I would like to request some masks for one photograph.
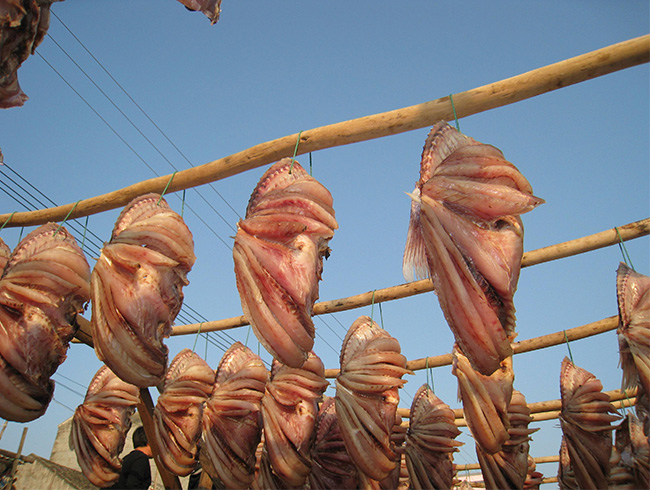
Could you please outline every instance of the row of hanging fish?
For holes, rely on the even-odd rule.
[[[165,469],[178,476],[188,476],[199,463],[216,483],[232,489],[307,488],[398,488],[400,479],[410,479],[414,488],[451,488],[455,474],[452,456],[460,444],[455,439],[460,433],[454,422],[454,412],[425,386],[418,390],[411,409],[411,421],[407,430],[397,413],[399,390],[406,381],[401,377],[409,372],[398,342],[368,317],[360,317],[350,328],[342,346],[340,373],[336,381],[335,398],[323,396],[328,384],[321,360],[312,352],[301,368],[293,368],[274,360],[269,372],[260,358],[238,341],[224,354],[215,373],[198,355],[185,348],[172,360],[153,413],[156,446]],[[104,365],[91,382],[85,399],[75,412],[70,441],[83,472],[92,483],[100,487],[110,486],[119,476],[120,455],[130,424],[130,416],[139,401],[139,389],[121,380]]]

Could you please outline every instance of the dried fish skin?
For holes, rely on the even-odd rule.
[[[8,245],[0,238],[0,277],[11,254],[11,251]]]
[[[462,433],[455,424],[455,415],[449,406],[433,393],[429,386],[425,384],[420,387],[414,396],[410,412],[410,421],[405,440],[405,458],[412,489],[445,489],[452,488],[456,472],[453,462],[453,455],[463,443],[455,439]]]
[[[359,469],[367,478],[378,481],[384,480],[396,467],[397,456],[391,436],[396,418],[396,411],[399,400],[399,389],[407,382],[401,377],[412,372],[406,368],[406,359],[401,353],[399,342],[367,316],[360,316],[351,326],[344,339],[340,357],[341,370],[336,380],[336,391],[335,404],[341,432],[348,452]]]
[[[267,384],[261,405],[264,430],[264,449],[267,453],[273,473],[288,487],[298,487],[304,484],[311,470],[310,450],[315,434],[316,422],[319,410],[318,406],[328,385],[322,361],[311,351],[307,360],[301,368],[292,368],[274,359],[272,367],[270,380]]]
[[[610,402],[609,395],[602,392],[602,384],[593,374],[575,365],[566,356],[562,362],[560,380],[561,402],[562,407],[559,417],[569,463],[577,484],[581,488],[603,488],[607,487],[610,468],[609,463],[611,455],[613,422],[621,419]]]
[[[192,235],[181,216],[174,212],[160,195],[151,193],[135,198],[123,209],[115,223],[110,242],[105,245],[91,275],[91,326],[96,354],[123,380],[140,387],[156,386],[162,383],[167,369],[168,349],[163,340],[171,334],[171,326],[181,308],[184,296],[182,288],[189,283],[187,276],[196,260]]]
[[[8,258],[0,282],[0,394],[0,417],[19,422],[28,422],[43,415],[52,397],[54,385],[50,378],[65,359],[70,342],[77,330],[76,315],[83,311],[90,297],[89,292],[90,267],[81,249],[65,227],[49,223],[39,227],[24,237]]]
[[[222,357],[216,373],[216,378],[212,393],[206,403],[203,414],[203,424],[200,455],[203,468],[209,473],[212,478],[221,481],[227,488],[238,489],[247,489],[253,482],[255,467],[255,452],[260,440],[262,432],[261,402],[269,374],[262,360],[247,347],[236,341]]]
[[[650,393],[650,277],[638,273],[623,263],[620,263],[617,272],[616,284],[617,288],[617,299],[619,314],[619,322],[617,333],[619,343],[620,365],[623,370],[622,388],[627,389],[640,386],[646,393]]]
[[[420,178],[412,195],[411,214],[403,261],[403,275],[408,281],[418,277],[431,277],[444,315],[462,351],[481,374],[489,375],[498,369],[501,361],[512,355],[510,341],[514,338],[515,322],[514,294],[517,286],[523,251],[523,226],[520,215],[533,209],[545,201],[532,195],[532,187],[513,164],[507,161],[498,149],[478,142],[460,133],[443,121],[432,128],[425,143],[421,161]]]
[[[452,374],[456,376],[458,380],[459,392],[467,424],[473,436],[483,452],[490,454],[498,453],[510,437],[508,431],[509,427],[508,409],[512,396],[514,377],[512,366],[512,359],[508,358],[501,363],[501,368],[490,376],[486,376],[475,370],[467,358],[456,346],[453,351],[453,357]]]
[[[101,488],[111,486],[119,477],[121,462],[119,456],[124,446],[126,436],[131,426],[131,417],[140,399],[138,388],[121,380],[104,364],[96,373],[90,383],[83,403],[77,407],[73,417],[69,443],[75,452],[82,471],[91,483]]]
[[[294,160],[285,158],[272,165],[260,179],[249,200],[245,218],[238,223],[233,249],[234,269],[243,312],[258,339],[269,353],[286,365],[298,368],[305,362],[314,344],[315,331],[312,319],[312,308],[318,297],[318,287],[323,268],[323,258],[329,256],[329,242],[338,226],[333,208],[332,196],[326,188],[311,176]]]
[[[183,349],[172,360],[166,374],[162,391],[153,410],[154,432],[162,463],[169,472],[178,476],[187,476],[193,471],[198,463],[198,442],[201,437],[203,406],[212,391],[215,379],[215,373],[208,364],[190,349]]]
[[[324,490],[334,488],[358,488],[359,478],[356,466],[347,451],[341,432],[336,412],[335,401],[333,397],[326,397],[320,407],[315,430],[315,439],[311,449],[312,468],[307,481],[311,490]]]

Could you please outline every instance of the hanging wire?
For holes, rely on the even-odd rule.
[[[566,330],[563,330],[565,341],[568,351],[569,356],[571,363],[575,365],[572,354],[570,346],[570,343],[566,333]]]
[[[456,110],[453,99],[453,94],[450,94],[449,96],[451,103],[454,117],[456,126],[456,128],[460,133],[459,123],[457,115]]]
[[[71,209],[67,214],[57,229],[54,234],[54,237],[56,237],[58,233],[65,223],[71,214],[76,208],[80,200],[76,202]]]
[[[619,241],[618,245],[623,257],[624,262],[633,270],[635,270],[630,256],[625,245],[625,243],[619,231],[618,227],[614,228],[619,239]]]
[[[294,150],[293,156],[291,161],[291,165],[289,170],[289,174],[291,174],[297,153],[298,147],[300,142],[300,138],[302,133],[302,129],[298,134],[297,140],[296,143]]]

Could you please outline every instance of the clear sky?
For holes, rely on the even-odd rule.
[[[225,0],[218,24],[172,0],[89,2],[68,0],[54,4],[49,35],[18,71],[20,85],[30,98],[23,107],[0,111],[0,145],[7,165],[0,174],[0,211],[6,213],[51,205],[35,189],[57,204],[71,203],[226,156],[263,142],[316,127],[407,106],[460,92],[649,33],[649,4],[646,0],[606,1],[309,2],[291,0],[244,2]],[[526,251],[570,240],[643,219],[650,215],[649,136],[649,67],[642,65],[458,121],[463,133],[499,148],[522,172],[546,203],[524,216]],[[410,208],[408,195],[418,178],[421,150],[429,128],[312,153],[313,175],[331,191],[340,227],[330,244],[333,253],[324,266],[319,299],[330,300],[403,283],[401,264]],[[236,224],[264,168],[260,168],[186,192],[183,215],[195,238],[197,261],[189,277],[181,324],[233,317],[242,314],[233,271],[231,247]],[[516,296],[518,340],[572,328],[617,314],[614,274],[623,255],[617,246],[523,269]],[[16,451],[24,424],[29,427],[24,452],[49,457],[57,425],[72,415],[100,364],[91,348],[75,343],[53,378],[57,383],[53,402],[44,416],[29,424],[10,423],[0,443],[1,448]],[[400,343],[409,360],[450,352],[453,340],[433,292],[384,304],[371,313]],[[514,357],[515,386],[532,402],[559,398],[559,372],[566,345]],[[602,379],[606,391],[619,388],[621,379],[615,332],[570,344],[574,362]],[[370,307],[317,318],[316,352],[328,368],[338,368],[338,354],[345,331],[359,315],[371,315]],[[205,338],[193,336],[169,339],[170,356],[193,346],[214,368],[233,339],[247,341],[248,327]],[[111,231],[119,209],[89,217],[84,248],[91,263]],[[530,448],[533,456],[557,455],[561,433],[558,420],[539,423]],[[456,383],[449,366],[433,370],[435,393],[456,409]],[[649,275],[648,237],[626,244],[636,270]],[[424,371],[408,378],[399,406],[409,408],[413,394],[427,379]],[[477,461],[467,430],[458,439],[466,443],[454,461],[461,464]],[[0,235],[12,249],[29,229],[4,228]],[[81,243],[87,221],[83,218],[67,227]],[[181,192],[167,197],[171,207],[181,212]],[[556,476],[556,464],[538,467],[547,476]],[[297,159],[307,168],[310,160],[305,154]],[[255,349],[258,344],[251,333],[248,343]]]

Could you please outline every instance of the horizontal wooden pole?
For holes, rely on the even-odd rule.
[[[532,458],[536,464],[551,463],[555,463],[559,462],[559,455],[554,456],[548,456]],[[469,464],[458,464],[454,466],[458,472],[470,470],[476,470],[480,469],[479,463],[473,463]]]
[[[650,234],[650,217],[646,219],[634,222],[591,235],[524,253],[522,261],[522,268],[574,255],[617,244],[619,240],[626,241],[642,237]],[[425,279],[403,284],[375,290],[344,298],[316,303],[313,310],[315,315],[319,315],[354,309],[370,305],[373,301],[377,303],[394,300],[432,291],[433,285],[429,279]],[[206,322],[174,326],[172,335],[182,335],[195,334],[199,331],[203,333],[230,329],[248,325],[247,319],[242,315],[236,317]]]
[[[407,107],[308,130],[256,145],[240,152],[202,165],[168,175],[146,180],[112,192],[65,205],[35,211],[0,214],[0,222],[9,227],[32,226],[66,218],[73,219],[122,207],[136,197],[149,192],[162,192],[168,184],[167,192],[171,193],[206,184],[262,166],[293,155],[297,139],[301,137],[297,155],[328,148],[350,144],[428,127],[441,120],[454,120],[454,112],[449,96]],[[619,43],[527,72],[516,76],[453,95],[456,116],[460,118],[510,104],[650,61],[650,34]]]
[[[552,400],[530,403],[526,404],[531,411],[531,416],[534,422],[554,419],[558,417],[561,407],[561,399]],[[614,390],[604,392],[610,397],[610,401],[616,409],[633,407],[636,402],[636,388],[628,391]],[[454,408],[455,425],[459,427],[463,427],[467,426],[464,416],[464,412],[462,408]],[[406,408],[398,408],[397,412],[404,420],[401,424],[408,426],[408,420],[410,417],[410,409]]]

